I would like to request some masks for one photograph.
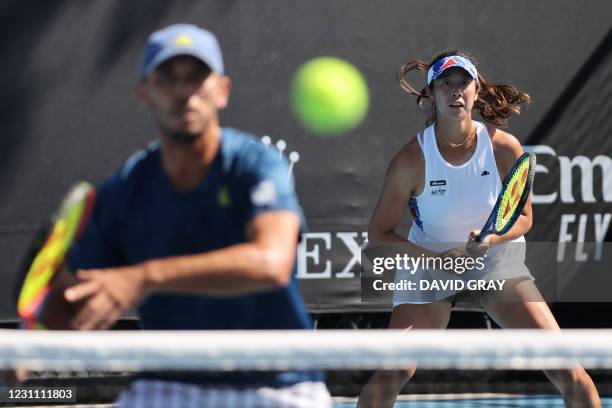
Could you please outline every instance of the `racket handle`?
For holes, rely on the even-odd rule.
[[[483,242],[484,238],[488,235],[490,234],[486,232],[482,233],[477,236],[476,235],[475,242],[479,242],[479,243]]]

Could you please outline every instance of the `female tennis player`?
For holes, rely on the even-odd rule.
[[[396,242],[405,243],[411,255],[456,259],[464,256],[466,244],[498,261],[488,261],[484,269],[467,272],[480,279],[504,278],[504,296],[511,296],[513,301],[501,303],[494,292],[477,293],[475,297],[490,316],[503,328],[531,328],[559,330],[557,322],[538,291],[520,253],[521,244],[499,245],[513,241],[524,242],[524,234],[530,230],[532,223],[531,201],[527,202],[516,223],[505,235],[487,235],[481,244],[475,242],[479,232],[493,208],[504,178],[524,150],[514,136],[500,129],[506,127],[508,118],[531,100],[529,95],[517,90],[514,86],[490,83],[480,74],[469,56],[457,50],[439,54],[428,64],[419,60],[411,61],[401,67],[399,74],[400,84],[405,91],[417,97],[418,106],[427,100],[431,103],[427,120],[428,127],[407,143],[395,156],[388,167],[383,188],[368,229],[369,241],[383,243]],[[395,292],[393,309],[389,326],[394,329],[444,329],[449,321],[452,303],[459,290],[428,292]],[[598,393],[590,377],[581,366],[570,370],[550,370],[545,373],[561,392],[568,407],[600,407]],[[357,407],[391,407],[402,388],[415,372],[416,366],[405,370],[376,372],[364,387]],[[427,85],[419,93],[406,79],[406,74],[413,69],[427,73]],[[395,233],[407,206],[411,208],[413,222],[407,239]],[[479,112],[485,123],[473,120],[474,109]],[[441,271],[416,271],[416,277],[432,272],[448,273]],[[512,259],[502,268],[500,258]],[[404,271],[396,271],[396,280]]]

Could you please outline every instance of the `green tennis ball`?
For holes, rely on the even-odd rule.
[[[336,136],[355,128],[362,122],[368,112],[369,98],[368,87],[362,74],[351,64],[341,59],[333,57],[319,57],[305,63],[296,72],[292,82],[291,95],[292,108],[299,121],[308,131],[321,136]]]

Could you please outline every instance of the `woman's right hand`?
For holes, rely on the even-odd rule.
[[[465,248],[456,247],[440,254],[439,256],[445,264],[447,259],[450,259],[454,265],[458,264],[465,265],[465,260],[462,258],[466,258]],[[451,273],[458,275],[463,273],[466,269],[460,269],[463,271],[459,272],[455,270],[450,270],[444,269]],[[463,260],[460,262],[456,261],[459,259]]]
[[[456,247],[440,254],[440,258],[444,259],[449,258],[455,259],[456,258],[462,258],[466,256],[465,249],[466,248],[462,248]]]

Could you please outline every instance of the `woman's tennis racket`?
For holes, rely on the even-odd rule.
[[[42,315],[50,296],[52,280],[63,266],[66,255],[72,245],[81,235],[91,212],[95,198],[95,189],[89,183],[81,182],[72,187],[63,199],[59,208],[52,218],[49,224],[38,233],[30,247],[22,265],[16,288],[17,308],[19,316],[24,320],[25,327],[29,329],[43,329],[47,328],[43,322]]]
[[[485,237],[490,234],[502,235],[508,232],[515,223],[522,211],[526,203],[530,193],[534,179],[536,160],[535,154],[531,153],[523,153],[515,163],[505,178],[499,195],[495,205],[490,215],[476,240],[478,242],[482,242]]]

